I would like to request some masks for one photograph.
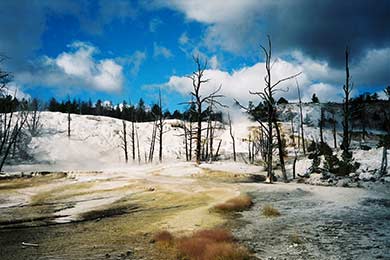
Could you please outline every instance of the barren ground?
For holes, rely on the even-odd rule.
[[[171,165],[133,168],[121,171],[54,173],[47,176],[0,181],[0,259],[106,259],[170,259],[149,242],[154,232],[165,229],[177,234],[182,234],[196,229],[220,226],[231,228],[242,244],[246,245],[258,259],[358,259],[389,258],[390,210],[389,187],[367,189],[310,186],[303,184],[276,184],[272,185],[255,183],[250,179],[253,169],[236,167],[227,172],[223,165],[199,168],[192,164],[177,163]],[[255,203],[251,210],[231,216],[222,215],[209,210],[216,204],[236,196],[241,193],[248,193],[253,196]],[[271,204],[281,212],[281,216],[276,218],[266,218],[260,213],[264,204]],[[38,247],[23,246],[22,242],[38,244]]]

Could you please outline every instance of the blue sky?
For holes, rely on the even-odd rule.
[[[314,5],[312,1],[280,1],[190,0],[186,1],[172,0],[109,1],[105,0],[58,0],[50,1],[4,0],[0,2],[0,52],[10,58],[1,64],[1,68],[14,74],[14,82],[9,86],[21,94],[46,100],[53,96],[59,99],[70,97],[85,100],[109,100],[115,103],[125,100],[135,103],[142,97],[149,105],[155,101],[158,88],[162,88],[165,107],[172,109],[179,108],[177,104],[188,99],[191,85],[186,76],[194,70],[193,54],[210,61],[206,76],[212,80],[204,89],[205,93],[222,84],[226,103],[232,103],[233,97],[245,102],[254,98],[249,95],[249,90],[261,89],[263,85],[264,66],[259,44],[265,44],[267,34],[271,35],[276,60],[274,70],[275,80],[302,71],[299,79],[306,101],[315,93],[322,101],[341,100],[341,87],[343,83],[343,52],[346,45],[351,47],[351,68],[356,94],[367,91],[380,93],[385,86],[390,84],[390,34],[388,29],[389,19],[389,2],[379,0],[374,5],[366,1],[353,1],[341,4],[332,0],[320,2]],[[295,82],[287,82],[281,87],[290,89],[284,96],[291,100],[296,100]]]

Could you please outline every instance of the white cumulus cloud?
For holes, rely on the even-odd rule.
[[[40,61],[35,63],[32,70],[23,72],[17,75],[16,80],[24,84],[45,84],[54,87],[78,87],[101,91],[112,92],[116,92],[122,89],[124,80],[123,71],[123,67],[113,59],[97,59],[93,56],[99,51],[96,47],[88,43],[78,41],[69,45],[70,51],[61,53],[55,58],[44,56]]]
[[[304,101],[309,101],[315,92],[322,102],[331,101],[342,101],[342,93],[343,71],[334,70],[327,65],[327,63],[313,60],[302,55],[300,53],[296,53],[291,61],[281,59],[277,59],[272,68],[272,82],[274,83],[283,78],[302,72],[302,74],[296,77],[301,89],[301,94]],[[230,72],[214,68],[206,70],[204,74],[205,78],[210,79],[201,90],[201,95],[206,95],[210,93],[222,84],[221,94],[225,96],[223,101],[228,105],[232,105],[236,99],[245,106],[250,99],[255,102],[259,102],[260,98],[249,93],[251,91],[260,92],[265,88],[264,78],[266,74],[264,62],[259,62],[251,66],[246,66]],[[180,93],[185,96],[189,94],[192,90],[192,82],[188,77],[174,75],[169,78],[168,82],[161,84],[166,88]],[[293,78],[278,85],[280,90],[274,95],[278,99],[282,96],[292,102],[297,101],[297,93],[296,82]],[[328,75],[335,75],[332,78]]]

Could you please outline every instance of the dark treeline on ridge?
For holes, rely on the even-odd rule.
[[[74,99],[63,100],[59,101],[52,97],[47,104],[35,98],[31,100],[19,100],[8,95],[0,98],[0,113],[7,113],[14,110],[34,110],[67,113],[85,115],[106,116],[131,121],[143,122],[154,121],[159,114],[162,113],[165,119],[177,119],[189,121],[197,121],[197,115],[192,105],[182,112],[178,110],[172,112],[167,109],[161,108],[157,103],[150,106],[147,105],[142,98],[139,101],[136,105],[129,104],[125,101],[119,104],[115,105],[109,102],[105,102],[98,100],[94,104],[91,100],[87,101],[82,101]],[[202,113],[202,118],[208,118],[210,115],[212,120],[222,121],[222,112],[216,112],[207,110]]]

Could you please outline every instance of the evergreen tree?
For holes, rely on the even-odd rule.
[[[313,93],[312,98],[312,103],[319,103],[319,98],[315,95],[317,94]]]

